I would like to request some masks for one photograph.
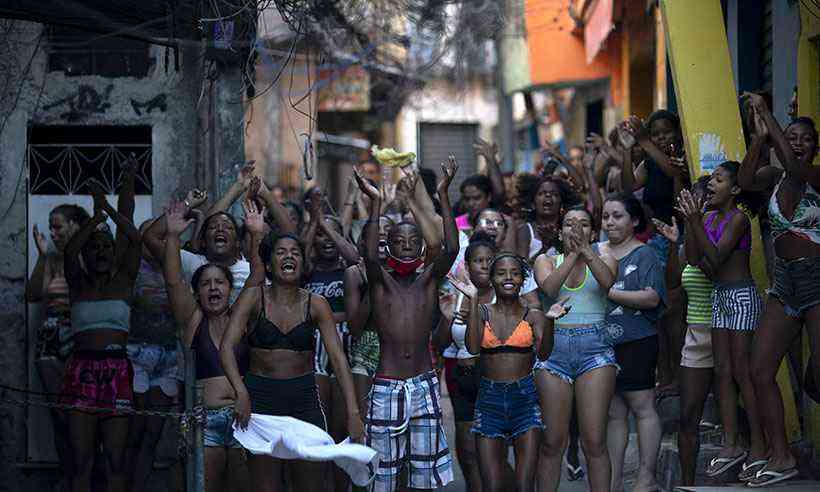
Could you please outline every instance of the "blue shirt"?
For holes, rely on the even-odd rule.
[[[654,250],[648,246],[640,246],[619,260],[617,276],[613,287],[626,291],[639,291],[650,287],[660,296],[660,302],[655,308],[648,310],[638,310],[609,301],[608,309],[605,321],[614,345],[620,344],[653,336],[657,333],[656,325],[666,306],[666,293],[663,268]]]

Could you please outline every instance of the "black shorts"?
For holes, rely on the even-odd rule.
[[[656,370],[659,348],[657,335],[648,337],[620,344],[615,346],[616,359],[620,369],[616,379],[616,391],[620,392],[653,389],[656,384]]]
[[[480,370],[477,364],[470,366],[466,366],[456,365],[453,370],[454,374],[455,384],[457,391],[450,396],[454,411],[454,420],[457,422],[471,422],[474,418],[475,408],[480,380]]]
[[[326,420],[319,401],[318,394],[313,373],[294,378],[282,379],[269,378],[248,373],[244,380],[250,399],[253,413],[268,415],[292,417],[314,425],[322,429],[327,430]]]

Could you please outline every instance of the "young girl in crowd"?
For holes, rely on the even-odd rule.
[[[618,194],[607,197],[603,208],[602,223],[609,240],[599,246],[599,251],[618,260],[618,269],[614,285],[609,290],[608,295],[610,302],[605,320],[609,334],[615,345],[616,360],[621,369],[616,379],[616,392],[610,405],[607,432],[607,442],[612,468],[612,491],[623,491],[623,466],[628,437],[628,416],[631,410],[636,419],[640,453],[640,466],[635,490],[644,491],[657,489],[655,472],[661,437],[661,423],[655,407],[655,373],[658,355],[657,323],[666,301],[663,270],[655,251],[635,238],[635,233],[645,230],[646,219],[640,203],[632,194]]]
[[[561,228],[562,253],[554,257],[539,256],[535,264],[535,276],[548,299],[567,298],[572,310],[563,318],[555,322],[554,346],[548,360],[536,362],[537,377],[544,380],[541,405],[546,427],[539,466],[539,489],[543,491],[556,491],[560,482],[562,457],[569,433],[570,420],[574,399],[578,410],[580,434],[590,476],[590,490],[603,492],[609,489],[611,468],[606,445],[606,432],[607,414],[614,389],[617,366],[612,345],[605,340],[602,324],[607,311],[607,294],[614,282],[617,261],[609,255],[600,256],[596,247],[590,244],[593,234],[592,217],[584,207],[574,207],[565,212]]]
[[[104,409],[106,414],[73,409],[67,413],[67,426],[73,466],[72,491],[90,491],[92,469],[100,438],[105,452],[109,489],[115,492],[125,492],[127,483],[126,466],[124,458],[130,418],[116,410],[129,409],[133,406],[133,371],[126,352],[130,321],[130,301],[140,262],[140,234],[131,221],[133,210],[133,186],[124,186],[116,211],[107,201],[100,187],[93,188],[94,216],[72,236],[65,249],[64,272],[69,288],[74,345],[73,353],[67,361],[60,402],[71,405]],[[107,216],[112,218],[117,227],[116,241],[105,223]]]
[[[180,338],[183,345],[194,351],[196,381],[203,386],[203,401],[206,408],[206,420],[204,428],[205,462],[205,480],[206,492],[226,490],[231,483],[234,490],[247,491],[249,487],[244,450],[234,437],[232,427],[236,402],[236,394],[225,374],[219,359],[219,348],[227,330],[230,318],[230,301],[233,282],[232,273],[225,265],[207,263],[194,272],[190,286],[185,282],[182,272],[180,235],[190,226],[190,220],[185,219],[185,206],[174,202],[166,214],[165,256],[163,261],[165,279],[173,315],[180,329]],[[234,347],[239,370],[243,374],[247,370],[248,360],[247,348],[243,343]],[[246,210],[246,226],[250,229],[262,225],[261,214],[256,214],[251,210]]]
[[[480,378],[478,353],[471,353],[466,346],[467,321],[469,314],[469,300],[459,291],[453,300],[441,304],[442,318],[435,334],[434,344],[438,347],[452,347],[454,351],[450,358],[454,360],[452,367],[447,368],[448,388],[453,407],[456,436],[456,452],[465,480],[467,490],[481,491],[481,482],[477,459],[475,438],[471,431]],[[464,258],[469,276],[469,282],[475,286],[479,303],[490,304],[495,303],[496,297],[489,276],[489,265],[498,250],[495,241],[485,233],[477,231],[473,233]],[[502,480],[506,480],[512,473],[502,474]]]
[[[666,285],[669,290],[682,287],[684,294],[682,301],[686,307],[686,319],[687,327],[684,344],[682,348],[679,375],[680,405],[680,429],[678,433],[678,449],[681,465],[681,485],[694,485],[699,447],[700,426],[705,403],[712,385],[714,368],[714,361],[712,345],[712,303],[713,283],[704,271],[712,275],[713,271],[702,257],[692,259],[693,264],[688,263],[685,246],[669,248],[666,270]],[[671,226],[654,218],[656,228],[673,246],[679,242],[679,229],[673,215]],[[693,186],[692,193],[696,202],[700,202],[705,195],[709,176],[704,176]],[[695,238],[687,237],[685,241],[691,241]]]
[[[816,340],[820,339],[820,290],[816,279],[820,276],[820,174],[813,164],[818,151],[818,131],[810,118],[797,118],[783,132],[760,95],[744,94],[755,112],[759,127],[737,179],[744,190],[758,191],[774,188],[768,210],[775,250],[774,274],[765,312],[752,349],[752,373],[766,435],[770,444],[768,463],[748,484],[754,487],[764,487],[798,475],[795,458],[790,452],[786,436],[781,395],[775,379],[778,368],[791,343],[804,324],[815,342],[812,347],[814,379],[820,381],[820,361]],[[783,166],[783,171],[771,165],[760,167],[757,158],[766,140],[770,142]]]
[[[717,388],[721,417],[725,432],[725,444],[718,456],[711,461],[706,471],[708,476],[716,476],[743,462],[739,479],[748,480],[766,464],[766,449],[755,392],[751,379],[749,357],[753,336],[762,315],[763,305],[751,275],[749,260],[751,249],[751,224],[749,218],[736,206],[744,197],[740,196],[741,189],[737,184],[738,162],[728,161],[718,166],[711,176],[707,189],[706,204],[712,211],[704,216],[701,203],[695,202],[688,190],[681,191],[679,206],[687,221],[689,239],[687,257],[705,259],[714,271],[715,284],[713,297],[712,340]],[[747,453],[738,442],[737,413],[737,393],[735,383],[740,390],[749,424],[751,445]]]
[[[37,225],[33,225],[33,235],[38,254],[37,261],[27,284],[27,301],[32,302],[44,302],[45,306],[44,319],[36,334],[35,366],[46,393],[58,394],[64,375],[65,362],[71,352],[73,343],[70,312],[69,289],[64,272],[64,252],[67,244],[72,237],[89,219],[87,211],[78,205],[64,204],[56,207],[49,213],[49,230],[54,249],[49,251],[47,239],[39,230]],[[70,476],[68,449],[64,414],[54,409],[51,413],[57,455],[66,477]]]
[[[531,272],[527,261],[510,253],[501,253],[493,258],[489,266],[489,276],[497,301],[491,305],[480,304],[476,287],[467,284],[460,287],[471,301],[465,344],[469,353],[481,353],[481,378],[472,431],[477,434],[476,443],[483,491],[499,491],[504,489],[503,465],[507,452],[507,441],[512,440],[516,455],[515,477],[516,491],[534,491],[539,437],[543,425],[532,370],[534,353],[543,359],[547,358],[552,348],[553,321],[567,313],[562,304],[554,304],[547,316],[541,310],[526,308],[522,303],[519,294],[525,279]]]

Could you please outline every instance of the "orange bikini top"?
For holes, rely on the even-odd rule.
[[[532,327],[526,319],[530,308],[525,309],[522,319],[518,324],[511,335],[503,342],[497,337],[493,330],[489,320],[489,309],[483,304],[482,316],[484,320],[484,330],[481,347],[481,352],[490,354],[501,353],[531,353],[534,343],[534,339]]]

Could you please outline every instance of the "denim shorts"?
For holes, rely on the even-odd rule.
[[[597,324],[588,326],[571,328],[567,327],[556,326],[554,332],[554,343],[552,352],[546,361],[540,361],[536,362],[536,368],[545,370],[563,380],[569,384],[573,384],[578,377],[587,372],[601,367],[612,366],[618,368],[613,347],[605,336],[603,324]]]
[[[543,428],[538,396],[533,374],[512,382],[500,382],[482,378],[480,382],[478,396],[476,404],[472,432],[487,438],[497,438],[512,439],[534,428]]]
[[[820,276],[820,257],[810,257],[787,260],[775,257],[774,266],[773,284],[767,293],[780,301],[787,315],[794,318],[802,318],[807,310],[820,303],[820,284],[817,280]]]
[[[206,424],[204,430],[204,446],[209,447],[236,448],[241,448],[240,443],[234,438],[232,425],[234,420],[234,410],[232,406],[225,407],[206,410]]]

